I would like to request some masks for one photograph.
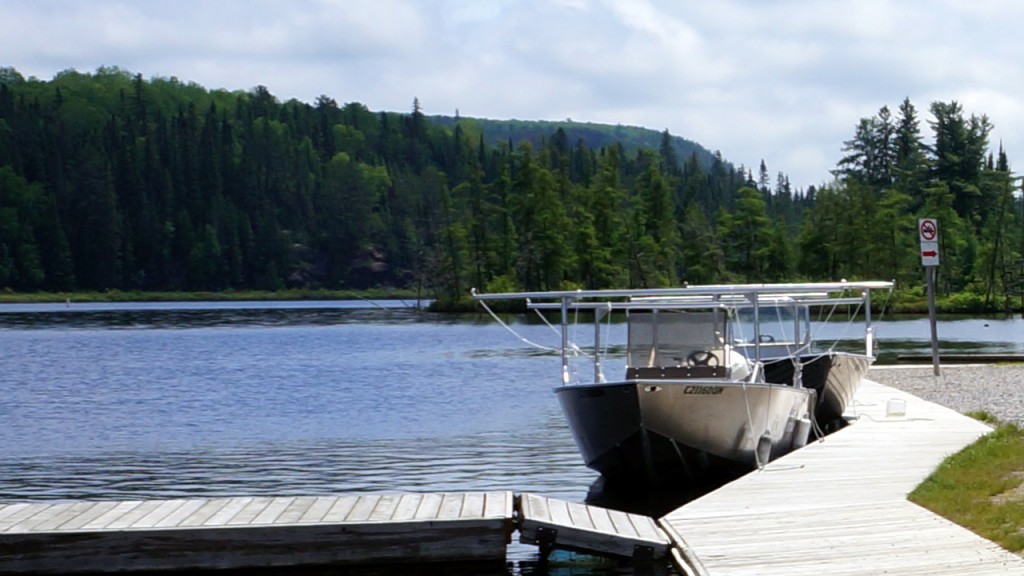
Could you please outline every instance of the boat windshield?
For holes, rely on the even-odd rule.
[[[677,310],[655,310],[648,312],[630,311],[627,354],[628,365],[635,367],[660,367],[683,366],[692,354],[723,349],[725,341],[725,316],[722,310],[699,311]]]

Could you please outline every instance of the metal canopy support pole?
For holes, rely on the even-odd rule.
[[[570,379],[568,355],[569,342],[568,335],[568,310],[570,297],[563,297],[561,300],[561,352],[562,374],[562,380],[563,384],[568,384]]]
[[[936,315],[935,294],[936,266],[926,266],[927,290],[930,329],[931,333],[931,345],[932,353],[933,373],[935,377],[941,377],[938,344]]]
[[[651,312],[652,322],[652,347],[647,362],[647,366],[650,367],[657,366],[656,361],[660,360],[657,354],[659,342],[658,335],[658,330],[659,310],[654,308]]]
[[[794,324],[793,341],[798,350],[802,344],[802,340],[803,336],[801,332],[801,311],[800,307],[793,305],[788,309],[793,316]]]
[[[865,320],[865,341],[866,355],[870,357],[874,357],[873,348],[873,329],[871,323],[872,320],[871,315],[871,293],[870,289],[865,289],[863,292]]]
[[[594,382],[604,382],[603,370],[601,362],[602,358],[601,349],[601,320],[607,312],[604,308],[594,308]]]
[[[801,345],[800,318],[800,307],[794,305],[788,309],[794,318],[794,330],[793,341],[798,351]],[[794,371],[793,384],[794,388],[803,388],[802,373],[803,365],[798,356],[794,356]]]
[[[753,304],[753,320],[755,351],[755,360],[759,365],[761,361],[760,342],[760,322],[759,299],[759,295],[755,293],[749,296]]]

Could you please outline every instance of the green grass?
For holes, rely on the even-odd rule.
[[[993,432],[948,458],[919,486],[909,496],[910,500],[998,544],[1011,552],[1020,553],[1024,550],[1024,460],[1024,431],[1012,424],[999,424]],[[973,416],[990,423],[995,419],[983,412]]]
[[[0,303],[20,303],[73,302],[161,302],[184,301],[257,301],[312,300],[400,299],[415,300],[417,295],[413,290],[374,289],[356,291],[302,290],[258,291],[254,290],[207,292],[170,292],[126,291],[80,292],[61,293],[47,292],[21,293],[9,291],[0,291]]]

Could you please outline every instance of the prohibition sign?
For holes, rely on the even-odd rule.
[[[930,242],[935,240],[937,235],[937,230],[936,221],[929,219],[922,219],[919,228],[920,237],[923,242]]]

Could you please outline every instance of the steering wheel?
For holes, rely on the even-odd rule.
[[[687,365],[691,367],[704,366],[711,366],[715,367],[719,366],[719,360],[713,352],[705,350],[698,350],[690,353],[687,357]]]
[[[772,343],[776,341],[775,337],[773,335],[769,334],[760,334],[759,337],[759,341],[762,342],[767,342]]]

